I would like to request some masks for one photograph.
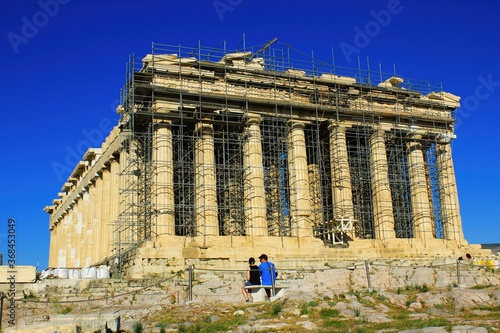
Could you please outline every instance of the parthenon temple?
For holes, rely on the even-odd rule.
[[[50,215],[50,267],[86,267],[103,264],[115,265],[120,272],[133,275],[157,272],[195,260],[216,260],[240,261],[266,252],[276,260],[341,260],[361,258],[428,258],[455,257],[466,252],[480,251],[480,246],[467,244],[463,232],[450,142],[454,139],[454,117],[460,98],[443,90],[441,84],[407,79],[393,73],[335,66],[333,61],[321,61],[273,41],[263,45],[233,50],[222,48],[188,47],[153,44],[152,53],[138,59],[131,56],[117,111],[121,118],[101,146],[88,149],[67,180],[52,205],[44,208]]]

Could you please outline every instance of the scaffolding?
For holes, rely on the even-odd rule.
[[[437,180],[439,172],[436,155],[436,145],[453,132],[453,105],[443,97],[442,84],[399,78],[395,73],[373,72],[367,69],[334,66],[334,59],[322,61],[286,45],[272,42],[261,45],[228,50],[225,43],[216,48],[198,46],[189,47],[153,44],[151,53],[141,59],[133,56],[129,60],[126,82],[121,95],[121,130],[126,136],[121,155],[120,213],[114,229],[115,253],[121,257],[145,241],[157,237],[160,223],[173,223],[172,229],[177,236],[193,237],[211,233],[199,227],[200,218],[216,218],[218,226],[216,236],[248,236],[248,198],[249,171],[245,163],[247,143],[254,138],[247,130],[252,114],[258,114],[261,144],[266,227],[268,236],[292,237],[297,226],[293,222],[293,216],[303,214],[291,198],[296,190],[290,187],[290,122],[307,122],[304,128],[310,197],[310,220],[315,236],[321,238],[327,246],[338,245],[347,246],[352,239],[375,239],[373,171],[371,137],[381,122],[393,125],[385,134],[388,173],[396,238],[415,238],[412,217],[412,200],[408,153],[408,143],[415,128],[426,135],[419,141],[425,151],[425,167],[434,238],[445,238],[447,222],[440,212],[442,187]],[[353,216],[340,212],[334,189],[337,185],[339,172],[331,162],[336,158],[329,126],[349,122],[345,135]],[[166,203],[158,199],[170,184],[163,184],[158,175],[166,162],[155,157],[155,142],[171,140],[173,180],[173,203]],[[168,134],[158,134],[157,127],[169,125]],[[199,157],[196,151],[204,151],[207,156]],[[206,166],[214,164],[215,174]],[[207,147],[213,147],[213,161],[211,154]],[[205,198],[196,194],[204,190]]]

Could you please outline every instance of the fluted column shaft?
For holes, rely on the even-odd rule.
[[[306,236],[313,236],[313,231],[310,222],[311,209],[310,206],[310,196],[308,172],[306,146],[304,130],[305,124],[301,122],[291,122],[290,125],[288,152],[289,181],[290,191],[290,210],[292,226],[292,235],[301,237]]]
[[[58,253],[60,249],[60,242],[59,238],[61,223],[57,223],[50,231],[50,242],[49,259],[48,266],[51,267],[56,267],[58,263],[57,261],[58,255]]]
[[[88,252],[88,244],[93,241],[86,238],[88,229],[87,225],[92,218],[92,215],[94,207],[90,198],[89,192],[89,188],[85,188],[81,199],[77,201],[73,207],[71,208],[69,221],[70,225],[67,235],[70,243],[73,248],[66,253],[66,264],[72,267],[85,267],[85,259]]]
[[[464,239],[459,205],[458,194],[450,144],[438,144],[436,148],[437,158],[437,165],[438,179],[441,209],[441,214],[443,219],[446,239],[453,239],[459,242],[463,241]]]
[[[421,143],[417,141],[412,141],[407,143],[407,146],[409,151],[408,158],[410,185],[412,214],[412,221],[415,238],[424,239],[428,239],[433,238],[433,232],[429,198],[428,192],[423,151]],[[418,141],[419,137],[413,139]]]
[[[370,162],[372,182],[372,190],[374,217],[375,238],[382,240],[395,238],[395,228],[391,190],[388,175],[388,166],[385,139],[385,132],[379,128],[370,136]]]
[[[346,136],[346,127],[330,124],[329,128],[330,140],[330,157],[332,186],[333,208],[334,219],[337,220],[344,218],[345,219],[354,219],[354,214],[352,194],[352,189],[348,156]],[[355,237],[354,228],[349,236],[354,239]]]
[[[126,175],[128,163],[129,163],[129,153],[126,149],[120,150],[119,161],[119,171],[120,175],[119,180],[119,190],[121,194],[119,205],[119,209],[117,223],[113,236],[114,250],[115,254],[119,254],[123,250],[125,246],[125,241],[130,229],[127,225],[129,223],[127,214],[129,214],[127,207],[129,203],[128,200],[131,200],[127,197],[130,195],[126,187],[127,182],[125,178],[131,176]]]
[[[153,159],[155,171],[155,191],[154,196],[156,200],[155,204],[156,218],[156,236],[167,235],[175,235],[175,217],[174,184],[173,149],[173,143],[172,132],[170,123],[163,122],[156,124],[153,141]]]
[[[196,131],[198,136],[195,145],[195,166],[196,188],[195,192],[196,202],[196,211],[197,231],[199,235],[207,236],[210,235],[219,235],[217,198],[216,185],[216,171],[214,149],[213,125],[201,122],[196,124]]]
[[[65,259],[65,267],[77,267],[81,263],[80,250],[86,251],[84,239],[86,235],[82,233],[84,232],[82,213],[79,212],[79,205],[74,205],[68,215],[67,230],[67,249]]]
[[[109,223],[110,217],[109,213],[111,196],[110,195],[111,184],[110,179],[110,172],[108,166],[102,170],[102,179],[100,192],[101,196],[101,203],[100,218],[98,222],[98,232],[95,234],[97,253],[93,260],[93,262],[99,261],[103,260],[105,256],[107,256],[106,248],[107,242],[107,226]]]
[[[92,205],[94,206],[92,218],[86,225],[87,227],[85,239],[87,240],[86,245],[88,251],[85,263],[85,266],[89,266],[96,262],[98,255],[100,247],[101,246],[97,244],[100,242],[99,235],[99,231],[101,223],[101,212],[103,204],[103,183],[102,174],[96,177],[94,185],[91,189],[92,197],[91,195]]]
[[[266,207],[264,183],[264,175],[262,155],[262,146],[261,133],[259,125],[261,120],[259,115],[250,115],[248,121],[248,125],[244,132],[245,140],[243,146],[244,189],[245,201],[245,225],[246,235],[261,236],[267,236],[268,234],[266,215]]]
[[[105,256],[111,256],[113,253],[113,233],[115,232],[117,225],[119,211],[120,195],[120,165],[117,159],[113,158],[110,162],[110,184],[109,195],[110,199],[109,204],[109,220],[105,223],[104,227],[103,236],[104,250]]]
[[[62,239],[61,246],[62,251],[59,252],[58,257],[58,267],[66,267],[70,265],[71,256],[70,256],[72,249],[71,244],[74,232],[71,227],[72,225],[73,215],[77,215],[72,211],[65,215],[61,224],[62,230],[61,230],[65,237]]]
[[[313,226],[320,226],[323,222],[323,206],[321,188],[321,184],[320,169],[318,164],[308,164],[308,171],[309,185],[311,201],[311,214],[310,221]]]

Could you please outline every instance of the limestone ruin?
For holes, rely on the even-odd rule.
[[[223,261],[227,267],[267,252],[276,261],[299,267],[303,261],[338,260],[368,258],[405,258],[457,257],[466,253],[481,254],[480,246],[469,245],[463,234],[450,142],[454,137],[454,112],[459,106],[459,97],[443,91],[440,84],[407,79],[393,74],[338,67],[310,58],[309,63],[299,58],[289,46],[274,48],[269,43],[259,48],[234,51],[199,47],[193,48],[154,44],[152,53],[141,59],[131,59],[118,113],[122,116],[101,147],[89,149],[63,185],[58,198],[44,210],[50,214],[50,267],[85,267],[103,264],[115,266],[117,272],[132,275],[159,273],[194,262]]]

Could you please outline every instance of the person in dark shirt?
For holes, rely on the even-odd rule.
[[[249,302],[249,292],[250,292],[246,287],[248,286],[259,285],[261,284],[260,279],[260,274],[259,267],[255,264],[255,260],[252,256],[248,261],[249,262],[249,266],[246,272],[246,276],[247,280],[242,288],[242,292],[246,302]]]

